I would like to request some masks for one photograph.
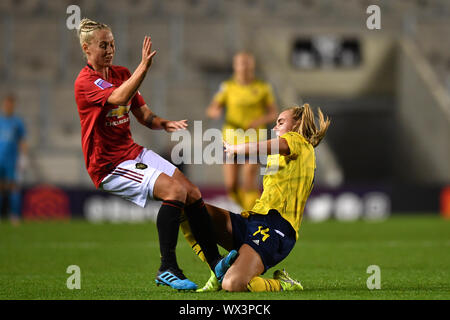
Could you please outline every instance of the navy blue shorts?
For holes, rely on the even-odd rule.
[[[237,251],[243,244],[247,244],[253,248],[260,256],[264,265],[264,273],[269,269],[277,264],[286,258],[296,243],[296,233],[288,221],[283,218],[276,210],[272,210],[266,215],[250,215],[249,218],[245,218],[238,214],[230,213],[232,225],[232,230],[234,247]]]

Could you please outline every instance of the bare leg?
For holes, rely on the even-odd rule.
[[[239,169],[241,165],[237,164],[223,164],[223,170],[225,186],[228,196],[232,198],[236,203],[242,206],[242,202],[240,198],[239,191]]]
[[[260,256],[253,248],[246,244],[243,244],[239,250],[239,256],[229,269],[225,275],[222,285],[222,289],[232,292],[236,292],[247,291],[247,285],[251,279],[261,274],[264,270],[264,266]]]
[[[242,202],[242,206],[244,210],[251,210],[254,205],[256,201],[260,196],[257,180],[258,176],[259,164],[251,164],[247,163],[243,165],[243,179],[241,200]]]
[[[187,193],[186,201],[186,205],[192,204],[193,203],[201,198],[201,193],[197,186],[196,186],[188,179],[186,177],[179,169],[176,169],[172,177],[175,180],[182,185],[185,189]]]
[[[182,183],[164,173],[160,174],[155,183],[153,193],[153,197],[158,200],[175,200],[184,203],[186,202],[188,192]]]
[[[248,191],[258,190],[258,186],[257,182],[259,166],[258,164],[251,164],[247,163],[243,165],[243,181],[242,186],[243,190],[247,192]]]
[[[158,178],[155,183],[154,192],[153,196],[159,200],[164,200],[169,199],[181,201],[187,205],[191,204],[201,198],[201,193],[197,186],[196,186],[186,178],[182,172],[176,169],[172,177],[162,174]]]

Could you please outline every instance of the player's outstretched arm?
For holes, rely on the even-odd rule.
[[[262,125],[266,125],[276,121],[278,114],[278,108],[276,104],[275,103],[271,103],[266,106],[266,114],[263,116],[251,122],[248,128],[257,128]]]
[[[216,101],[212,101],[210,105],[208,107],[206,111],[206,113],[207,117],[213,119],[217,119],[221,117],[223,107],[220,103]]]
[[[168,132],[173,132],[178,130],[182,130],[187,128],[187,120],[173,121],[161,118],[154,114],[146,104],[138,108],[133,108],[132,112],[138,121],[138,122],[147,127],[154,130],[165,130]]]
[[[286,139],[282,138],[278,138],[260,142],[253,142],[235,145],[232,145],[224,141],[224,152],[228,155],[257,155],[261,153],[271,154],[290,155],[290,149]]]
[[[112,93],[108,99],[108,103],[115,105],[126,105],[136,93],[141,84],[145,77],[147,72],[152,64],[152,58],[156,55],[156,51],[151,50],[152,46],[151,37],[147,36],[144,39],[142,51],[142,58],[141,62],[129,79],[124,82],[115,90]]]

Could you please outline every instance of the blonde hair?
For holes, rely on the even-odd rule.
[[[80,25],[77,34],[79,38],[81,48],[83,49],[83,43],[90,44],[93,37],[93,35],[94,31],[99,30],[106,29],[111,31],[111,29],[108,25],[91,20],[87,18],[85,18],[80,21]]]
[[[239,51],[234,54],[233,59],[239,56],[245,56],[254,60],[255,60],[255,55],[248,51],[246,51],[242,50],[244,51]]]
[[[328,117],[325,119],[323,114],[319,107],[318,109],[319,121],[319,128],[316,127],[315,118],[314,114],[309,104],[303,104],[303,106],[296,106],[286,109],[292,111],[293,118],[296,123],[293,128],[292,131],[296,132],[300,134],[314,147],[318,145],[324,137],[326,133],[331,122]]]

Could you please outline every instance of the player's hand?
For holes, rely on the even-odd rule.
[[[156,55],[156,51],[152,51],[152,44],[151,37],[149,36],[145,36],[143,43],[142,54],[142,64],[144,64],[148,70],[152,64],[152,60],[155,55]]]
[[[258,120],[255,120],[251,122],[246,129],[250,129],[251,128],[255,129],[259,127],[261,124],[262,123]]]
[[[172,132],[185,129],[188,127],[187,120],[182,120],[178,121],[168,121],[163,124],[163,126],[164,130],[168,132]]]
[[[264,119],[260,118],[260,119],[253,120],[248,126],[245,130],[250,129],[256,129],[262,125],[264,124]]]
[[[223,141],[224,151],[224,152],[228,158],[230,158],[235,155],[236,151],[235,145],[232,145],[228,143],[225,141]]]
[[[222,109],[214,106],[208,108],[206,113],[208,117],[215,120],[220,118],[222,113]]]

